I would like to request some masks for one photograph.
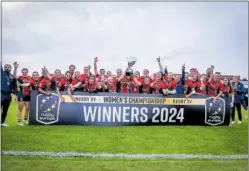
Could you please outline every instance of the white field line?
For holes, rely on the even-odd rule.
[[[202,154],[132,154],[112,153],[90,153],[70,152],[48,152],[28,151],[7,151],[3,150],[2,152],[1,150],[1,154],[7,155],[22,156],[42,156],[63,157],[80,157],[101,158],[113,158],[134,159],[235,159],[248,159],[248,155],[236,154],[238,155],[222,155]]]

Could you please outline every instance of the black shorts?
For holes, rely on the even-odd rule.
[[[19,96],[18,97],[18,102],[30,102],[30,95],[26,95],[28,96],[21,96],[23,97]]]

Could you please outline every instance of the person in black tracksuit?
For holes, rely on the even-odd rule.
[[[14,74],[15,75],[11,74],[11,65],[7,64],[4,67],[4,71],[2,65],[1,67],[1,126],[6,126],[4,127],[10,126],[5,123],[6,116],[7,118],[8,111],[12,98],[11,94],[13,93],[15,96],[17,91],[16,78],[16,69],[18,64],[16,63],[14,63],[15,69]]]

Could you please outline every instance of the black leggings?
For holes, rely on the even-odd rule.
[[[11,99],[9,100],[5,100],[1,101],[2,114],[1,115],[1,123],[4,123],[7,116],[8,110],[10,105]]]
[[[240,102],[239,104],[234,104],[234,106],[232,108],[231,118],[233,122],[235,119],[235,106],[236,108],[238,113],[238,117],[241,122],[242,120],[241,106]]]

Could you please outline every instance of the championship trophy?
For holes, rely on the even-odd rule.
[[[137,60],[137,58],[132,56],[131,57],[127,57],[128,67],[127,73],[131,73],[132,75],[133,71],[132,68],[135,64]]]

